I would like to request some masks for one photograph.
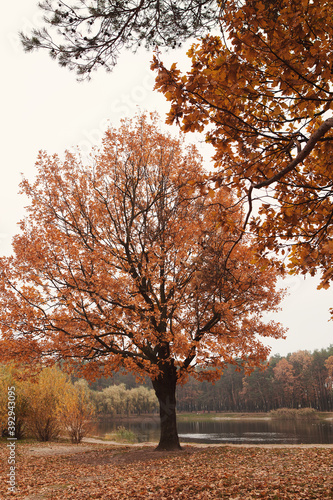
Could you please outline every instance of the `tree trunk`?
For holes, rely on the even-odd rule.
[[[157,378],[151,381],[160,405],[160,441],[156,450],[181,450],[177,431],[176,414],[176,394],[177,375],[175,367],[172,365],[163,366],[163,370]]]

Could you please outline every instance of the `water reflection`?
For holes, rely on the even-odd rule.
[[[312,443],[314,444],[333,443],[333,428],[332,424],[324,422],[300,422],[265,420],[252,421],[242,420],[217,421],[179,422],[179,433],[182,440],[187,441],[218,443],[242,443],[247,444],[263,443],[272,444],[276,443],[285,444]]]
[[[179,436],[182,442],[214,443],[255,444],[322,444],[333,443],[333,422],[313,422],[262,420],[221,420],[217,418],[197,421],[178,421],[178,428]],[[120,420],[104,420],[99,423],[97,429],[97,435],[103,436],[114,431],[121,425],[137,434],[139,442],[150,441],[157,441],[159,437],[159,419],[155,417],[150,419]]]

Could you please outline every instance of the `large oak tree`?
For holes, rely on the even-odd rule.
[[[193,60],[189,73],[182,74],[175,64],[167,69],[157,56],[153,65],[158,72],[156,85],[172,104],[168,119],[170,123],[177,121],[184,131],[207,130],[207,138],[216,148],[217,180],[234,188],[249,202],[250,211],[254,199],[262,199],[260,217],[252,219],[252,228],[257,234],[262,248],[277,251],[291,248],[290,267],[292,271],[315,274],[319,268],[322,273],[322,286],[327,286],[333,275],[332,214],[333,175],[332,170],[333,136],[333,73],[332,69],[333,47],[333,3],[329,0],[243,0],[227,0],[221,21],[224,37],[208,36],[193,46],[188,55]]]
[[[185,148],[181,140],[159,132],[156,118],[142,115],[133,121],[124,121],[119,129],[108,129],[101,150],[93,150],[90,165],[84,165],[77,154],[66,152],[64,159],[41,152],[38,158],[36,179],[33,183],[23,180],[22,190],[31,200],[25,219],[21,221],[21,231],[13,240],[13,256],[1,259],[0,301],[1,355],[3,360],[15,357],[22,360],[79,361],[84,374],[99,376],[123,367],[137,374],[149,376],[160,404],[161,434],[159,449],[179,448],[176,424],[175,399],[176,383],[185,381],[188,373],[212,379],[217,378],[227,363],[239,365],[241,359],[248,371],[264,362],[270,350],[261,343],[259,336],[279,338],[284,330],[277,324],[263,321],[263,312],[276,310],[282,295],[276,288],[277,271],[268,260],[255,261],[250,238],[236,244],[242,214],[228,189],[201,193],[197,182],[204,174],[200,156],[194,146]]]

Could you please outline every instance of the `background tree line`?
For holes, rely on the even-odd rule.
[[[229,366],[218,381],[213,385],[206,382],[199,382],[191,378],[186,385],[178,388],[177,411],[229,411],[264,412],[283,407],[293,408],[304,407],[312,407],[321,411],[333,411],[333,344],[329,348],[311,353],[307,351],[298,351],[283,357],[276,355],[270,358],[267,368],[263,371],[257,368],[250,376],[245,376],[243,367]]]
[[[257,368],[250,376],[245,375],[244,368],[230,365],[215,384],[205,381],[199,381],[191,376],[186,384],[177,388],[177,410],[181,412],[206,411],[264,412],[283,407],[293,408],[306,407],[312,407],[321,411],[333,411],[333,344],[326,349],[316,350],[312,353],[308,351],[297,351],[284,357],[277,355],[271,357],[264,372]],[[126,414],[126,393],[130,398],[130,394],[137,385],[134,375],[118,372],[113,377],[100,379],[90,385],[98,405],[99,412],[120,413]],[[149,380],[144,380],[140,389],[145,388],[149,392],[150,385]],[[123,401],[119,406],[116,402],[119,398]],[[115,402],[112,410],[112,397]]]

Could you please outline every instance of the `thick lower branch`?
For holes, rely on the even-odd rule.
[[[258,189],[269,186],[273,183],[278,181],[288,173],[291,171],[308,156],[317,143],[333,126],[333,116],[321,124],[320,126],[311,136],[304,147],[290,163],[286,167],[276,174],[270,178],[257,184],[253,184],[252,187]]]

